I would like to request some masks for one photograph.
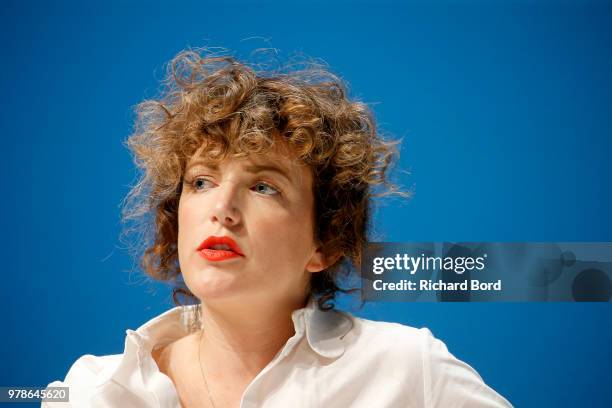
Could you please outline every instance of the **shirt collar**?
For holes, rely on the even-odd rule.
[[[125,347],[119,364],[109,377],[114,381],[134,390],[142,388],[149,389],[148,376],[144,373],[153,370],[154,361],[149,357],[153,348],[167,344],[185,336],[194,329],[195,313],[198,308],[198,305],[179,306],[169,310],[155,317],[142,325],[135,331],[130,329],[126,330]],[[102,382],[109,379],[101,378]]]
[[[114,379],[123,383],[132,382],[129,367],[142,367],[143,363],[149,359],[144,358],[155,348],[167,344],[185,336],[198,329],[198,322],[197,315],[200,305],[176,306],[175,307],[153,318],[135,330],[126,329],[125,351],[119,366],[113,375]],[[344,337],[353,327],[353,322],[349,315],[336,310],[323,311],[318,308],[315,300],[312,296],[305,307],[292,312],[292,319],[296,334],[299,338],[305,333],[308,344],[313,351],[325,358],[338,358],[345,352]]]
[[[353,325],[352,319],[344,313],[335,310],[323,311],[318,308],[317,303],[314,298],[311,297],[306,307],[301,309],[296,310],[292,313],[292,317],[296,333],[299,333],[299,329],[305,328],[306,336],[309,345],[313,351],[326,358],[336,358],[341,356],[345,352],[344,337],[351,329]]]

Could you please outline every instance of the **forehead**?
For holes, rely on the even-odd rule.
[[[244,168],[275,169],[279,170],[286,175],[288,179],[296,183],[302,184],[308,182],[312,179],[312,173],[310,167],[301,160],[287,142],[278,140],[268,149],[260,153],[249,153],[232,151],[221,157],[207,151],[206,143],[199,147],[186,163],[186,170],[199,165],[209,167],[221,168],[230,163],[240,163]]]

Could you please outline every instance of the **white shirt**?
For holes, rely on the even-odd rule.
[[[307,306],[292,313],[295,333],[273,359],[249,384],[242,395],[240,408],[269,407],[426,407],[455,408],[513,407],[509,402],[486,385],[475,370],[449,353],[444,343],[434,337],[427,328],[418,329],[400,324],[374,321],[355,317],[340,311],[320,311],[312,299]],[[150,320],[135,331],[127,329],[123,354],[100,356],[84,355],[73,364],[63,381],[54,381],[47,386],[69,386],[70,403],[42,403],[41,407],[180,407],[177,391],[169,377],[160,372],[151,354],[152,350],[174,341],[196,330],[194,319],[197,305],[175,307]]]

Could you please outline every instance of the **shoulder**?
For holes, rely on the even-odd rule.
[[[397,323],[375,321],[351,316],[353,323],[352,347],[362,361],[369,358],[376,366],[385,367],[385,372],[392,374],[394,381],[403,383],[415,393],[417,388],[421,390],[424,407],[511,407],[510,403],[486,384],[477,371],[467,363],[455,357],[448,349],[443,341],[435,337],[427,327],[417,328]]]
[[[195,321],[195,306],[179,306],[155,316],[135,330],[127,329],[123,353],[97,356],[89,354],[79,357],[71,366],[63,381],[54,381],[47,387],[69,387],[70,397],[70,406],[149,406],[155,403],[156,397],[152,394],[152,390],[158,393],[160,397],[172,405],[175,399],[172,393],[172,387],[164,377],[159,375],[159,371],[156,365],[157,359],[166,361],[174,352],[175,345],[181,343],[180,339],[188,335]]]
[[[360,342],[365,342],[374,350],[379,349],[383,349],[387,351],[402,354],[408,353],[416,355],[423,360],[432,359],[454,358],[443,341],[435,337],[428,327],[418,328],[398,323],[372,320],[357,317],[349,315],[353,322],[354,337]],[[426,363],[423,368],[428,368]]]
[[[98,356],[87,354],[78,358],[71,366],[63,382],[76,385],[87,385],[94,386],[103,381],[107,380],[116,370],[124,354],[119,354]]]
[[[352,329],[347,333],[345,342],[346,346],[347,356],[355,365],[368,372],[374,372],[373,367],[384,367],[384,370],[377,370],[381,380],[391,376],[390,380],[399,383],[420,382],[423,375],[423,361],[427,351],[427,337],[431,335],[428,329],[421,329],[397,323],[371,320],[350,316],[353,323]]]
[[[416,353],[420,353],[424,352],[430,339],[433,337],[429,329],[425,328],[417,328],[398,323],[372,320],[362,318],[349,315],[353,323],[353,327],[352,332],[359,343],[367,343],[373,350],[382,349],[386,351],[390,351]]]
[[[450,353],[445,343],[440,339],[435,337],[429,328],[425,327],[418,328],[398,323],[371,320],[354,317],[355,327],[361,337],[382,347],[400,353],[404,353],[409,352],[418,354],[421,358],[426,359],[432,356],[443,357],[454,357]]]
[[[103,384],[110,378],[117,369],[122,359],[122,354],[98,356],[87,354],[78,358],[71,366],[63,380],[57,380],[48,384],[46,388],[55,387],[68,387],[70,394],[70,403],[55,403],[47,405],[43,402],[42,407],[60,407],[79,406],[83,404],[87,405],[92,394]]]

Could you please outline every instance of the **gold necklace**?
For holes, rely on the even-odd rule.
[[[205,375],[201,358],[201,345],[202,343],[204,330],[202,328],[201,330],[198,349],[198,362],[207,393],[212,408],[216,408],[212,398],[208,383]]]

